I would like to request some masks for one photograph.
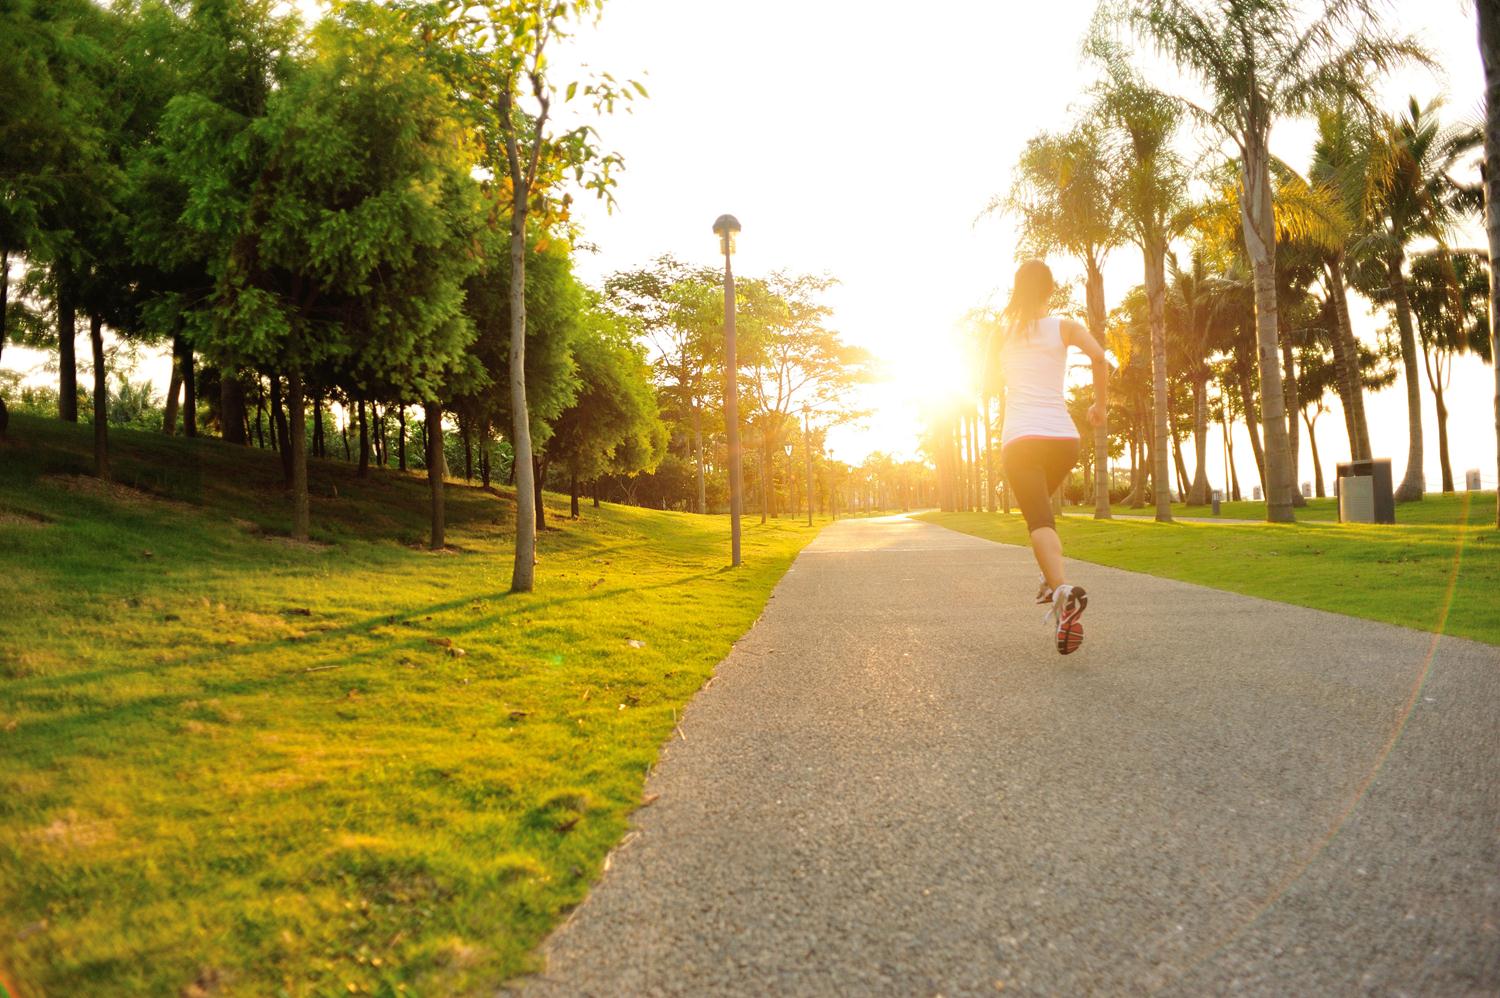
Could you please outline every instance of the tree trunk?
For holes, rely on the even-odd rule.
[[[534,486],[535,512],[535,526],[539,533],[547,530],[545,508],[543,498],[543,490],[545,478],[546,462],[544,456],[538,455],[532,459],[535,465],[533,478]]]
[[[1425,493],[1424,454],[1421,416],[1420,385],[1416,354],[1417,348],[1411,309],[1404,274],[1404,254],[1398,251],[1387,257],[1386,263],[1392,293],[1395,301],[1406,392],[1409,438],[1407,468],[1393,498],[1398,502],[1420,501]]]
[[[1086,281],[1085,285],[1088,327],[1092,335],[1101,343],[1105,342],[1106,307],[1102,272],[1099,260],[1093,255],[1087,255],[1086,260]],[[1108,472],[1108,425],[1094,427],[1095,471],[1095,519],[1110,519],[1112,515],[1110,510]]]
[[[1490,289],[1489,316],[1492,372],[1494,377],[1494,422],[1496,434],[1496,471],[1500,479],[1500,278],[1496,275],[1493,263],[1500,259],[1500,170],[1482,168],[1485,197],[1485,223],[1492,266],[1489,271]],[[1491,0],[1477,0],[1477,11],[1479,45],[1484,69],[1486,101],[1484,164],[1500,163],[1500,5]],[[1496,525],[1500,530],[1500,488],[1497,488]]]
[[[366,404],[365,400],[360,399],[357,404],[359,459],[357,475],[360,479],[368,477],[370,461],[370,443]]]
[[[313,394],[313,430],[312,437],[314,457],[322,458],[326,457],[326,443],[324,421],[324,403],[322,389],[320,388]]]
[[[1253,266],[1258,369],[1260,374],[1261,418],[1265,427],[1265,484],[1268,522],[1295,522],[1292,501],[1293,483],[1287,435],[1286,407],[1283,395],[1279,349],[1278,308],[1275,275],[1275,233],[1269,167],[1270,157],[1265,144],[1265,133],[1253,134],[1245,154],[1242,177],[1242,228],[1246,247]]]
[[[108,444],[108,388],[102,332],[102,319],[96,314],[90,314],[90,340],[94,373],[93,404],[93,430],[96,476],[106,481],[110,479]]]
[[[1166,349],[1165,298],[1165,243],[1142,246],[1146,259],[1145,276],[1151,343],[1153,389],[1151,449],[1152,461],[1151,476],[1154,488],[1155,519],[1159,522],[1172,522],[1171,487],[1169,473],[1168,379]]]
[[[570,478],[570,514],[572,519],[577,520],[580,518],[580,504],[579,502],[580,492],[578,475],[575,471]]]
[[[244,386],[233,369],[225,367],[220,370],[220,419],[222,439],[228,443],[243,446],[249,444],[245,430],[245,399]]]
[[[190,438],[197,438],[197,405],[195,353],[191,344],[181,340],[181,364],[183,384],[182,418],[183,422],[183,436]]]
[[[441,406],[438,402],[431,401],[424,403],[426,447],[425,462],[427,466],[431,500],[431,525],[430,548],[434,550],[442,550],[445,544],[444,473],[444,455]]]
[[[534,589],[536,504],[532,449],[525,381],[525,240],[528,191],[523,186],[513,190],[509,251],[511,267],[509,289],[510,321],[509,369],[513,424],[512,432],[513,464],[516,476],[517,517],[516,544],[512,584],[512,592],[530,592]]]
[[[179,409],[179,398],[181,387],[181,373],[174,351],[169,383],[169,387],[165,402],[165,408],[162,427],[163,435],[174,435]]]
[[[1174,469],[1176,473],[1178,486],[1178,495],[1184,499],[1188,496],[1188,478],[1181,448],[1181,438],[1174,429],[1171,435]]]
[[[280,444],[279,451],[283,468],[285,489],[294,489],[296,472],[294,458],[299,446],[291,437],[286,413],[283,407],[279,374],[273,374],[271,378],[271,404],[273,421]]]
[[[302,542],[309,539],[310,520],[305,417],[305,393],[300,370],[294,367],[287,375],[287,388],[289,415],[288,437],[290,445],[283,450],[290,459],[292,469],[293,525],[292,537]]]
[[[76,307],[71,286],[71,279],[65,268],[59,268],[56,278],[58,287],[57,296],[59,348],[59,415],[62,420],[76,423],[78,419],[77,402],[77,379],[75,350],[76,332]]]
[[[766,524],[769,508],[768,467],[768,459],[769,443],[763,433],[761,443],[761,452],[759,456],[760,497],[761,503],[761,523]]]
[[[1206,457],[1208,410],[1207,389],[1208,369],[1201,366],[1193,382],[1194,415],[1193,435],[1196,467],[1186,501],[1188,505],[1201,506],[1210,503],[1210,492],[1206,467]]]
[[[1301,409],[1294,360],[1289,340],[1284,340],[1282,346],[1282,355],[1284,370],[1285,403],[1287,407],[1288,423],[1288,445],[1289,461],[1294,483],[1292,501],[1294,508],[1306,507],[1306,499],[1302,494],[1299,480],[1300,450],[1300,425],[1296,415]]]
[[[706,514],[706,488],[705,459],[703,443],[701,404],[694,403],[692,411],[693,415],[693,429],[696,466],[697,504],[696,513]]]
[[[464,451],[465,467],[465,482],[473,482],[473,453],[469,419],[459,417],[459,427]]]
[[[407,470],[406,444],[407,435],[406,414],[406,406],[403,402],[398,408],[398,468],[403,472]],[[486,476],[485,486],[489,484]]]
[[[265,394],[263,382],[259,374],[256,375],[256,413],[255,432],[259,449],[266,449],[266,440],[264,430],[265,404]],[[346,458],[347,456],[347,438],[346,440]],[[273,430],[273,444],[274,442],[274,428]]]
[[[1325,488],[1315,433],[1315,420],[1308,417],[1306,411],[1303,409],[1303,418],[1307,428],[1315,475],[1314,489],[1316,498],[1325,498]]]
[[[1228,458],[1227,460],[1229,476],[1229,480],[1226,484],[1230,492],[1230,498],[1234,501],[1242,501],[1242,492],[1238,480],[1234,457],[1232,438],[1232,424],[1226,420],[1224,425],[1225,441]]]
[[[1253,454],[1262,488],[1263,496],[1269,496],[1269,482],[1267,476],[1265,453],[1262,448],[1260,433],[1260,425],[1255,415],[1254,400],[1250,390],[1248,377],[1242,377],[1238,380],[1248,433],[1251,441]]]
[[[992,411],[991,398],[987,395],[982,398],[984,462],[986,486],[985,491],[986,496],[985,507],[990,514],[996,513],[997,494],[996,486],[997,482],[994,461],[994,450],[992,438]]]
[[[600,494],[600,483],[597,478],[592,485],[592,504],[594,509],[599,509],[601,505]]]
[[[1441,384],[1435,384],[1434,389],[1438,422],[1438,429],[1442,483],[1442,492],[1453,493],[1455,489],[1449,454],[1447,426],[1448,413]]]
[[[1346,417],[1350,430],[1351,454],[1355,460],[1367,460],[1372,456],[1364,401],[1362,372],[1360,367],[1358,344],[1352,329],[1347,300],[1347,290],[1343,268],[1344,259],[1342,252],[1331,260],[1328,269],[1337,322],[1334,340],[1335,360],[1343,390],[1341,394],[1346,410]]]

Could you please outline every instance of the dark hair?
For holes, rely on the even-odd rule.
[[[1031,323],[1047,314],[1049,301],[1055,288],[1054,278],[1046,263],[1040,259],[1028,259],[1021,263],[1016,272],[1010,298],[1002,314],[1002,322],[1007,338],[1012,337],[1024,331]]]

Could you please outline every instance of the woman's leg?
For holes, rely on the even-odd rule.
[[[1054,527],[1049,526],[1036,529],[1029,532],[1034,555],[1048,586],[1055,590],[1066,583],[1061,541]]]
[[[1016,441],[1005,447],[1002,453],[1006,474],[1014,496],[1028,525],[1034,555],[1048,587],[1055,589],[1064,584],[1061,543],[1056,531],[1050,503],[1048,445],[1054,442],[1034,439]]]

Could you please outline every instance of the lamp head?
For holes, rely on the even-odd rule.
[[[713,231],[720,236],[721,251],[726,255],[733,254],[735,247],[735,234],[741,230],[740,222],[731,214],[725,214],[718,217],[713,225]]]

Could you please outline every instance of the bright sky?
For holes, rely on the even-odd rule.
[[[600,123],[605,144],[627,157],[613,216],[589,204],[579,213],[598,254],[580,263],[590,281],[666,252],[712,265],[717,246],[710,224],[722,212],[733,212],[743,224],[734,265],[738,273],[757,274],[778,268],[831,273],[842,282],[833,297],[836,329],[887,359],[896,379],[867,392],[874,415],[863,428],[836,431],[832,442],[838,457],[856,462],[873,449],[910,454],[916,445],[916,408],[956,323],[971,307],[1003,302],[1014,267],[1014,231],[1007,219],[974,220],[990,198],[1010,186],[1010,170],[1030,135],[1063,126],[1093,77],[1077,54],[1096,3],[1090,0],[1026,4],[972,0],[929,7],[845,0],[610,0],[600,26],[572,43],[574,59],[621,76],[640,76],[652,94],[630,114]],[[1424,100],[1448,92],[1450,115],[1478,113],[1483,88],[1471,5],[1457,0],[1400,0],[1391,21],[1421,35],[1449,76],[1440,81],[1424,70],[1404,73],[1386,88],[1393,110],[1412,92]],[[1450,405],[1451,450],[1457,476],[1471,466],[1494,478],[1493,390],[1488,368],[1471,362],[1456,369]],[[1404,392],[1399,383],[1370,404],[1372,438],[1400,475],[1406,456]],[[1141,277],[1139,252],[1123,248],[1112,256],[1105,278],[1110,304]],[[1326,478],[1348,451],[1337,409],[1317,424]],[[1302,167],[1311,154],[1310,128],[1292,125],[1273,132],[1273,151]],[[1429,489],[1439,486],[1433,402],[1425,386]],[[1255,476],[1247,438],[1235,447],[1242,483]],[[1210,439],[1210,475],[1222,479],[1219,438]],[[1060,280],[1078,275],[1073,261],[1053,260]],[[1378,321],[1360,314],[1356,330],[1373,337]],[[1303,478],[1311,478],[1311,456],[1304,443]]]
[[[835,430],[830,443],[839,458],[856,463],[872,450],[914,454],[920,402],[947,374],[954,328],[971,307],[1003,303],[1014,266],[1014,231],[1007,219],[975,219],[992,196],[1009,189],[1011,168],[1030,135],[1065,125],[1093,76],[1077,57],[1095,0],[1056,0],[1039,4],[969,0],[923,8],[865,0],[609,0],[602,22],[555,54],[559,80],[577,63],[644,81],[652,94],[630,113],[598,123],[604,144],[627,157],[613,216],[591,201],[578,206],[587,239],[598,251],[579,260],[581,275],[594,284],[616,270],[640,266],[663,252],[711,265],[718,261],[712,220],[727,211],[742,221],[735,271],[754,276],[779,268],[832,274],[842,282],[832,296],[835,328],[884,359],[892,379],[867,390],[864,406],[874,412],[863,426]],[[1460,0],[1398,0],[1390,21],[1420,35],[1447,73],[1446,80],[1415,70],[1389,81],[1383,97],[1393,110],[1412,92],[1424,100],[1446,92],[1449,115],[1477,115],[1483,91],[1471,4]],[[1451,449],[1456,476],[1476,466],[1493,487],[1495,450],[1490,369],[1471,361],[1456,365],[1449,403]],[[1407,454],[1404,391],[1399,382],[1368,405],[1377,456],[1391,456],[1399,476]],[[1111,306],[1140,278],[1140,255],[1124,248],[1110,257],[1105,290]],[[1293,123],[1272,133],[1273,151],[1300,168],[1310,156],[1311,128]],[[1348,450],[1337,408],[1317,424],[1326,479]],[[1424,383],[1428,488],[1439,487],[1435,411]],[[1235,456],[1244,488],[1256,475],[1242,428]],[[1370,338],[1382,322],[1354,301],[1356,331]],[[1210,480],[1223,481],[1220,439],[1209,441]],[[6,365],[28,369],[42,358],[11,346]],[[1060,280],[1079,276],[1073,260],[1052,260]],[[165,386],[166,361],[156,357],[145,368]],[[1302,479],[1311,478],[1311,456],[1303,434]]]

